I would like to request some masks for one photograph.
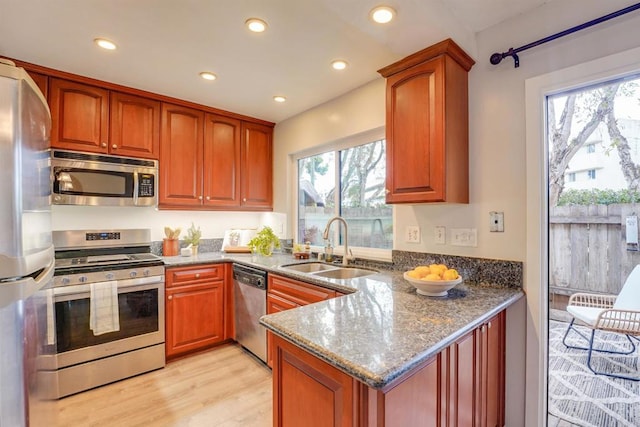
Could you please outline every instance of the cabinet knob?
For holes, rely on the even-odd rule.
[[[388,194],[390,193],[390,190],[389,189],[385,189],[385,193]]]
[[[487,324],[488,328],[490,328],[492,327],[492,322],[488,322],[488,326]]]
[[[203,199],[203,196],[199,196],[198,199],[201,200]]]
[[[102,142],[101,144],[102,148],[106,148],[107,147],[107,143],[106,142]]]
[[[196,273],[195,276],[196,279],[200,278],[200,273]]]
[[[210,200],[210,196],[206,196],[206,200],[209,201]]]
[[[248,200],[245,198],[243,198],[243,202],[246,202]]]
[[[167,298],[168,300],[172,300],[173,299],[173,295],[168,295]]]
[[[116,149],[119,147],[115,144],[113,144],[112,147],[112,149]]]

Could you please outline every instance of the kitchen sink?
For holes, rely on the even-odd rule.
[[[318,262],[283,265],[282,268],[308,274],[313,276],[341,280],[345,280],[372,275],[378,273],[378,271],[354,267],[346,267]]]
[[[310,273],[328,270],[337,268],[338,267],[333,265],[317,262],[309,262],[311,263],[292,264],[288,265],[284,265],[281,267],[290,270],[306,273]]]
[[[334,269],[317,272],[313,275],[315,276],[336,279],[349,279],[368,276],[368,275],[372,275],[377,273],[377,271],[352,267],[339,267]]]

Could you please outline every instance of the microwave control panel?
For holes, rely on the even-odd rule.
[[[139,174],[139,182],[138,197],[153,197],[155,192],[155,182],[153,174]]]

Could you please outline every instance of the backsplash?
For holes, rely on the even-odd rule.
[[[419,265],[444,264],[451,268],[455,268],[464,279],[480,284],[489,284],[515,288],[523,286],[523,262],[499,260],[424,253],[392,250],[392,263],[390,263],[360,259],[353,260],[353,264],[365,267],[403,271],[411,270]]]
[[[480,284],[498,285],[513,288],[521,288],[523,284],[523,262],[499,260],[414,252],[392,250],[392,262],[383,262],[357,258],[349,263],[355,265],[377,269],[404,271],[410,270],[419,265],[443,264],[456,269],[464,279]],[[222,250],[223,239],[201,239],[199,247],[199,253],[218,252]],[[162,241],[154,241],[151,245],[151,252],[157,255],[162,256]],[[281,240],[282,253],[291,253],[292,239]],[[180,247],[186,247],[185,242],[181,241]],[[336,257],[337,261],[341,259],[340,255]]]

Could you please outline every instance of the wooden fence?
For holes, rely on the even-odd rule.
[[[634,215],[640,216],[640,204],[619,204],[611,205],[567,206],[550,208],[549,229],[549,260],[550,276],[549,281],[550,293],[569,295],[578,292],[592,292],[612,294],[618,294],[628,275],[635,266],[640,263],[640,252],[627,250],[626,235],[626,217]]]

